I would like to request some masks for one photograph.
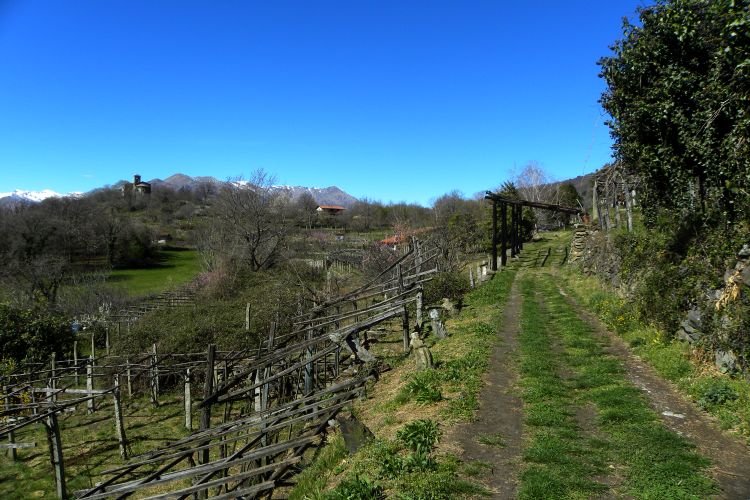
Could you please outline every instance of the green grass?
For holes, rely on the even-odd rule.
[[[80,405],[75,413],[59,416],[68,492],[90,487],[103,479],[98,473],[124,463],[119,456],[119,449],[114,429],[113,406],[111,398],[104,398],[96,411],[92,415],[85,414],[85,404]],[[18,450],[19,461],[14,464],[4,454],[0,455],[0,498],[56,498],[53,471],[50,464],[46,434],[40,423],[26,427],[16,433],[16,442],[37,442],[37,448]],[[147,397],[129,398],[123,394],[123,409],[125,429],[131,455],[143,453],[187,435],[182,408],[182,398],[178,395],[164,395],[160,397],[161,406],[153,408]],[[193,413],[193,425],[196,425],[197,414]]]
[[[373,411],[389,413],[382,421],[390,426],[398,420],[390,413],[398,408],[411,403],[415,411],[410,414],[411,421],[404,424],[396,439],[378,437],[349,458],[336,461],[326,457],[337,456],[336,451],[321,451],[318,460],[302,472],[303,477],[292,492],[293,498],[341,498],[342,493],[351,493],[361,487],[366,489],[366,485],[375,485],[383,488],[388,498],[417,499],[449,499],[467,496],[489,496],[485,489],[465,479],[472,478],[488,473],[489,465],[475,462],[463,466],[456,457],[409,449],[409,444],[416,439],[412,434],[418,434],[415,429],[425,421],[417,420],[419,411],[437,404],[442,405],[439,422],[441,429],[457,421],[472,420],[479,406],[479,394],[483,384],[482,377],[489,366],[489,357],[497,341],[502,309],[508,297],[515,275],[514,271],[504,271],[466,295],[465,306],[457,317],[448,320],[447,325],[450,336],[431,345],[435,363],[435,369],[411,373],[402,379],[400,389],[386,404],[381,404]],[[489,434],[486,439],[489,446],[503,446],[502,437]],[[399,358],[387,359],[391,367],[400,366],[405,360],[399,353]],[[338,479],[344,486],[330,490]],[[423,431],[429,434],[433,430],[427,429]]]
[[[140,268],[117,269],[111,272],[109,281],[116,286],[124,288],[130,296],[142,296],[154,294],[167,290],[189,282],[197,276],[201,269],[198,252],[194,250],[164,250],[159,252],[158,264],[152,267]]]
[[[551,333],[544,313],[534,297],[534,283],[527,277],[521,283],[523,302],[519,340],[520,354],[520,382],[524,407],[526,433],[528,437],[527,445],[523,453],[524,466],[520,476],[519,498],[584,498],[592,496],[605,490],[606,486],[595,481],[594,477],[605,470],[605,456],[593,436],[586,436],[576,425],[574,408],[575,404],[573,393],[560,376],[562,365],[552,347]]]
[[[485,445],[499,448],[503,448],[506,446],[505,442],[503,438],[500,434],[480,434],[476,436],[476,441],[481,444]]]
[[[545,432],[532,431],[535,440],[525,454],[527,462],[543,464],[531,466],[524,471],[521,492],[539,492],[541,488],[552,488],[563,497],[574,498],[586,495],[586,482],[569,482],[566,474],[601,473],[603,462],[612,465],[611,470],[622,470],[615,493],[640,498],[704,498],[715,493],[715,484],[707,473],[708,461],[696,453],[692,444],[682,437],[668,430],[649,406],[641,391],[626,381],[621,363],[603,350],[607,340],[596,337],[590,326],[579,317],[559,294],[551,277],[535,275],[524,281],[524,318],[529,321],[523,325],[522,340],[526,345],[523,352],[537,352],[537,358],[526,365],[523,377],[543,381],[543,387],[536,386],[531,398],[532,408],[527,413],[527,423],[530,427],[545,426]],[[596,410],[595,431],[584,432],[569,419],[574,407],[592,404]],[[551,335],[560,343],[563,355],[556,356],[557,360],[545,359],[545,345],[549,346]],[[564,380],[551,375],[548,367],[556,365],[569,373]],[[533,290],[541,293],[546,308],[542,310],[534,301]],[[545,408],[539,400],[539,395],[544,395]],[[526,390],[523,399],[530,398]],[[532,345],[534,351],[526,351]]]
[[[318,453],[311,463],[296,477],[296,483],[288,498],[291,500],[301,500],[322,498],[323,492],[330,476],[334,473],[336,469],[348,455],[344,441],[341,435],[337,433],[328,439],[326,445],[318,449]]]
[[[473,419],[479,407],[479,394],[484,384],[482,378],[489,367],[489,358],[495,345],[499,341],[497,333],[501,323],[503,307],[507,301],[515,276],[514,271],[504,271],[495,275],[491,281],[487,282],[468,293],[464,301],[465,305],[459,316],[448,323],[450,337],[437,344],[433,350],[436,363],[436,371],[446,389],[459,395],[448,400],[448,408],[442,413],[447,422],[464,421]]]
[[[675,383],[678,388],[706,411],[717,417],[722,428],[731,430],[743,436],[750,445],[750,381],[719,373],[710,365],[699,362],[699,352],[654,327],[640,323],[628,301],[605,289],[593,278],[586,278],[573,271],[555,273],[556,279],[561,279],[567,291],[579,302],[595,312],[604,323],[627,342],[635,354],[651,365],[663,377]],[[727,387],[726,391],[736,394],[737,398],[712,398],[711,394],[717,391],[717,387]]]

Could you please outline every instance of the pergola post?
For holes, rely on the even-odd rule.
[[[518,205],[518,240],[517,238],[518,244],[518,252],[516,253],[520,253],[523,248],[522,227],[522,215],[523,207],[522,205]]]
[[[507,202],[500,202],[501,206],[501,265],[506,267],[507,263]]]
[[[494,199],[492,202],[492,258],[490,268],[493,271],[497,271],[497,203]]]
[[[516,240],[517,236],[516,223],[517,223],[516,219],[517,213],[515,204],[511,204],[511,220],[510,237],[511,253],[511,257],[516,257],[517,245]]]

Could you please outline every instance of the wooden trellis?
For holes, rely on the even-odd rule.
[[[498,238],[500,245],[500,254],[501,266],[507,266],[507,249],[510,248],[512,258],[523,250],[523,242],[521,231],[522,210],[524,206],[528,207],[544,209],[567,214],[578,215],[582,213],[581,209],[557,205],[509,198],[487,191],[485,198],[492,202],[492,251],[490,267],[495,272],[498,268]],[[500,210],[501,227],[498,232],[498,205]],[[510,211],[510,224],[507,223],[508,211]]]
[[[633,230],[633,209],[636,203],[636,193],[640,183],[640,179],[618,162],[607,166],[597,172],[594,183],[593,196],[593,207],[594,215],[598,220],[601,229],[607,231],[613,228],[624,226],[621,219],[620,206],[625,208],[625,226],[629,232]]]
[[[1,382],[14,386],[2,415],[20,417],[0,427],[0,438],[34,422],[46,421],[68,408],[104,397],[114,397],[116,431],[122,435],[120,452],[124,459],[128,453],[119,401],[121,389],[132,395],[134,381],[147,380],[141,387],[157,405],[161,380],[180,380],[185,386],[186,427],[192,427],[191,400],[196,374],[205,373],[202,401],[197,406],[201,413],[200,428],[184,439],[138,457],[130,457],[128,463],[100,474],[103,479],[94,487],[74,493],[80,498],[123,498],[133,494],[158,498],[185,498],[192,496],[220,498],[253,497],[273,490],[309,447],[317,444],[330,419],[363,393],[365,383],[378,375],[368,346],[379,337],[378,326],[391,320],[400,322],[406,351],[410,332],[410,310],[416,310],[417,321],[422,321],[422,286],[438,269],[432,264],[438,252],[425,252],[415,239],[409,251],[368,283],[342,296],[328,300],[295,317],[291,331],[281,332],[273,324],[266,339],[256,347],[237,352],[220,352],[210,345],[207,352],[185,355],[161,354],[155,349],[133,359],[109,357],[54,364],[50,367],[36,366],[31,372],[15,374]],[[23,391],[41,384],[44,397],[31,406],[13,402]],[[63,458],[49,438],[52,461],[59,464],[56,475],[59,494],[65,495]],[[75,377],[87,370],[87,389],[79,390]],[[103,389],[94,388],[95,376],[107,380],[109,386]],[[214,425],[220,404],[224,410],[223,424]],[[232,408],[240,409],[239,417],[233,415]]]

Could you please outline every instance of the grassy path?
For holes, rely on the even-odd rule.
[[[707,472],[708,461],[695,452],[691,443],[666,427],[638,388],[628,382],[622,361],[606,351],[607,339],[598,336],[565,300],[547,275],[528,273],[521,278],[522,303],[520,345],[520,386],[524,403],[524,423],[527,440],[520,472],[519,498],[588,498],[594,496],[649,498],[705,498],[717,492],[716,485]]]

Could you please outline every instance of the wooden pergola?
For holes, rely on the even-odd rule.
[[[490,264],[491,270],[496,271],[497,267],[498,248],[497,211],[498,205],[500,206],[501,226],[500,235],[501,257],[501,266],[507,266],[507,247],[509,243],[512,257],[520,253],[523,247],[523,243],[521,235],[521,224],[522,210],[524,206],[549,210],[576,215],[582,214],[582,210],[565,206],[504,197],[487,190],[485,198],[492,201],[492,260]],[[507,227],[507,218],[508,206],[510,206],[511,217],[510,228]]]

